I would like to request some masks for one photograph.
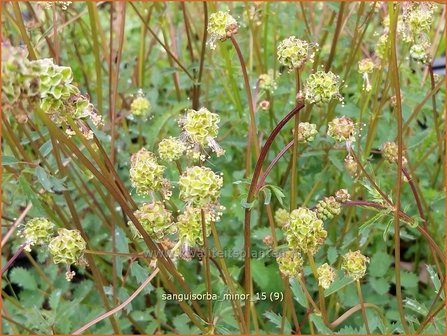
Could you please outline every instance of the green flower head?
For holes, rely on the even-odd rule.
[[[302,251],[304,253],[308,253],[315,254],[320,246],[322,245],[327,235],[327,233],[323,226],[323,221],[317,217],[316,213],[310,209],[299,207],[301,208],[296,209],[291,212],[289,221],[284,228],[287,241],[290,249]]]
[[[317,217],[323,220],[330,219],[339,214],[340,214],[341,208],[340,203],[332,196],[328,197],[324,197],[323,200],[320,200],[317,205],[316,208]]]
[[[176,225],[178,230],[179,239],[183,242],[183,245],[190,247],[199,246],[203,246],[203,235],[202,224],[201,209],[188,206],[178,217]],[[210,224],[212,219],[209,212],[205,211],[205,224],[206,232],[205,236],[207,237],[211,234]]]
[[[381,147],[382,154],[383,158],[389,162],[390,163],[397,163],[398,161],[398,145],[394,142],[385,142]],[[407,160],[403,155],[402,157],[402,161],[403,165],[407,164]]]
[[[21,231],[21,236],[26,239],[26,250],[30,252],[30,246],[35,245],[41,245],[46,243],[50,240],[52,235],[54,234],[54,230],[56,226],[54,223],[45,218],[34,218],[27,222],[22,232]]]
[[[236,21],[228,12],[218,11],[219,12],[212,13],[209,18],[207,30],[210,37],[207,43],[212,50],[216,48],[216,41],[223,41],[237,33],[238,29],[238,25]]]
[[[274,78],[273,71],[269,69],[269,72],[265,74],[261,74],[259,77],[258,83],[259,89],[268,92],[272,93],[273,92],[277,89],[277,84]]]
[[[314,140],[315,136],[318,132],[316,128],[316,124],[312,124],[307,122],[300,122],[298,126],[298,141],[302,143],[306,143],[310,142]]]
[[[189,141],[194,144],[198,144],[205,147],[209,144],[209,142],[217,137],[218,133],[220,119],[219,115],[211,112],[207,108],[202,107],[198,111],[191,109],[188,110],[186,116],[180,123],[183,128]]]
[[[326,263],[322,265],[321,265],[317,270],[319,286],[320,286],[325,289],[329,288],[329,287],[333,282],[335,279],[336,274],[334,269],[329,265]]]
[[[378,41],[375,47],[375,52],[379,59],[382,61],[386,59],[387,59],[388,55],[389,47],[390,47],[389,38],[388,34],[384,34],[380,36]]]
[[[171,162],[174,161],[179,160],[187,149],[185,143],[180,140],[173,137],[169,137],[164,139],[159,143],[158,148],[159,157],[163,160]]]
[[[355,125],[351,118],[344,117],[335,118],[329,122],[328,127],[327,134],[331,137],[337,141],[341,142],[350,141],[355,141]]]
[[[158,164],[155,155],[143,148],[141,150],[134,154],[131,158],[130,179],[133,187],[135,187],[138,195],[146,195],[153,191],[157,191],[161,189],[163,184],[163,175],[165,168],[164,166]]]
[[[145,117],[149,114],[151,109],[151,105],[148,99],[141,95],[140,95],[132,101],[131,106],[131,112],[133,116],[138,117]]]
[[[171,212],[167,210],[162,202],[156,201],[158,202],[144,204],[134,213],[136,217],[139,221],[145,230],[151,238],[158,241],[162,239],[167,235],[175,232],[175,228],[172,226],[173,220]],[[136,238],[142,238],[141,234],[136,228],[132,222],[128,222],[129,226],[132,232]]]
[[[299,39],[294,36],[290,36],[279,43],[277,50],[277,54],[279,63],[284,66],[291,70],[302,67],[307,61],[313,62],[314,52],[314,46],[305,41]]]
[[[300,253],[295,250],[288,250],[277,257],[277,261],[279,268],[280,272],[285,276],[290,278],[294,278],[300,276],[302,271],[303,265],[303,259]]]
[[[284,227],[288,222],[290,218],[290,215],[288,211],[282,208],[280,208],[276,210],[274,217],[276,224],[280,227]]]
[[[425,64],[429,63],[431,58],[429,53],[430,51],[430,44],[427,42],[423,42],[425,43],[415,44],[410,48],[410,56],[416,61]]]
[[[200,207],[216,203],[220,195],[220,190],[223,185],[223,180],[222,176],[215,173],[207,167],[195,166],[193,167],[187,168],[180,178],[179,182],[180,194],[180,198],[187,203]]]
[[[78,230],[70,230],[62,228],[58,230],[58,235],[51,240],[49,244],[49,251],[52,256],[54,264],[58,264],[61,263],[69,265],[73,264],[78,263],[82,256],[86,247],[86,243]]]
[[[363,255],[358,250],[354,252],[350,251],[343,256],[342,267],[345,270],[346,274],[355,280],[361,279],[366,273],[367,263],[369,263],[369,258]]]
[[[343,99],[339,92],[340,87],[341,83],[340,78],[332,72],[317,71],[309,76],[305,83],[303,93],[305,102],[309,104],[317,104],[317,105],[330,102],[333,99],[337,99],[341,102]]]

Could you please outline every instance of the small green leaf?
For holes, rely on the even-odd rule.
[[[53,192],[52,187],[53,186],[51,182],[49,177],[45,171],[42,167],[37,167],[35,171],[38,179],[41,184],[46,191]]]
[[[314,313],[313,312],[310,316],[310,320],[314,323],[317,329],[320,334],[324,334],[328,335],[333,334],[332,330],[325,326],[324,322],[321,316],[317,315]]]
[[[21,161],[18,161],[15,157],[9,156],[2,156],[2,165],[4,166],[13,165],[18,163]]]
[[[426,306],[420,303],[416,300],[408,298],[407,297],[404,301],[404,303],[405,307],[411,310],[424,316],[428,315],[428,310]]]
[[[43,144],[39,149],[39,150],[43,157],[46,157],[51,151],[53,147],[52,144],[51,140],[49,140]]]
[[[338,256],[338,252],[336,248],[334,246],[330,246],[327,251],[327,256],[329,263],[330,264],[332,265],[336,261]]]
[[[266,311],[264,314],[265,317],[271,322],[279,329],[281,328],[282,322],[282,316],[271,311]],[[283,334],[290,334],[292,329],[290,324],[288,320],[286,318],[284,322],[284,330]]]
[[[294,299],[302,306],[306,308],[308,307],[306,297],[303,290],[300,285],[296,279],[289,279],[289,284],[290,282],[291,289],[294,295]]]
[[[272,193],[268,188],[264,188],[263,190],[264,194],[264,204],[266,205],[270,204],[272,195]]]
[[[60,289],[56,289],[50,294],[49,299],[49,303],[50,307],[54,310],[57,310],[57,308],[59,304],[62,292]]]
[[[331,286],[324,291],[324,296],[326,297],[338,291],[348,285],[354,281],[351,277],[347,276],[341,271],[340,270],[337,274],[335,281],[331,284]]]
[[[10,277],[11,282],[15,283],[16,284],[25,289],[31,290],[35,290],[37,289],[37,285],[36,281],[34,277],[28,270],[21,267],[16,267],[11,270]]]
[[[387,293],[388,293],[390,285],[389,284],[387,280],[383,278],[377,278],[371,277],[369,282],[370,282],[371,287],[380,295],[384,295]]]
[[[441,287],[441,282],[438,275],[431,265],[426,265],[430,278],[435,287],[436,291],[437,294],[440,289]],[[444,299],[445,297],[444,293],[443,292],[440,296]]]
[[[368,268],[368,273],[373,276],[377,277],[381,277],[385,275],[393,261],[392,257],[386,253],[380,251],[378,252],[377,252],[372,256],[370,264]]]

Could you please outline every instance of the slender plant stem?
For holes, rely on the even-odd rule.
[[[5,235],[2,239],[1,243],[1,247],[3,248],[9,238],[20,224],[23,220],[29,211],[32,207],[32,203],[28,203],[28,204],[25,209],[21,212],[20,216],[18,217]]]
[[[367,334],[371,334],[368,323],[368,320],[366,314],[365,306],[362,293],[361,287],[360,280],[356,280],[356,286],[359,299],[361,308],[362,316],[364,321],[365,327]]]
[[[211,281],[211,277],[209,260],[209,253],[207,237],[207,225],[205,215],[205,211],[201,208],[201,221],[202,227],[203,247],[204,251],[203,262],[205,277],[205,282],[206,286],[207,294],[212,294]],[[208,315],[208,321],[209,325],[213,325],[213,320],[212,301],[207,299]]]
[[[3,275],[13,263],[21,253],[22,253],[26,246],[26,244],[22,244],[17,250],[14,254],[2,268],[1,270],[1,274]]]
[[[124,308],[133,301],[144,288],[151,282],[154,277],[158,274],[159,270],[157,267],[151,274],[128,298],[119,305],[107,312],[99,316],[88,323],[84,325],[70,334],[76,335],[80,334],[92,326],[98,323],[108,317],[118,312]]]

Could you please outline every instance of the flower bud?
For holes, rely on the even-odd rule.
[[[264,100],[259,103],[261,104],[259,104],[261,109],[265,111],[267,111],[268,110],[270,106],[270,102],[268,100]]]
[[[263,238],[263,243],[268,246],[270,247],[274,244],[274,240],[272,236],[270,235],[268,235]]]
[[[359,172],[359,168],[358,164],[351,155],[348,154],[345,159],[344,162],[345,169],[346,169],[349,174],[353,177],[357,177],[357,176]]]
[[[345,203],[345,202],[349,201],[350,197],[350,195],[347,189],[341,189],[336,192],[336,200],[341,203]]]
[[[307,122],[300,122],[298,126],[298,141],[302,143],[307,143],[313,141],[315,136],[318,132],[316,128],[316,124],[312,124]]]
[[[321,219],[322,220],[331,219],[335,216],[339,214],[341,210],[340,205],[333,196],[329,196],[331,197],[325,197],[317,203],[316,210],[317,217]]]
[[[282,208],[280,208],[276,210],[274,217],[276,224],[280,227],[284,227],[288,222],[290,218],[290,215],[288,211]]]
[[[277,88],[277,84],[275,80],[273,75],[273,71],[269,70],[270,71],[266,74],[262,74],[260,75],[258,83],[259,89],[268,92],[273,93]]]

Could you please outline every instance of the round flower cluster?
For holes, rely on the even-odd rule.
[[[277,261],[279,268],[280,272],[285,276],[291,278],[297,277],[301,274],[304,262],[300,253],[294,250],[288,250],[277,257]]]
[[[309,76],[305,83],[303,93],[305,102],[309,104],[318,104],[327,103],[335,98],[342,102],[343,99],[339,92],[340,84],[340,78],[332,72],[317,71]]]
[[[85,122],[90,119],[94,125],[99,127],[102,123],[102,119],[96,112],[93,106],[87,98],[81,95],[79,89],[72,84],[73,77],[71,68],[57,65],[50,59],[44,59],[28,61],[26,51],[6,45],[3,49],[2,58],[2,78],[3,82],[2,103],[6,109],[11,110],[19,122],[26,122],[28,118],[25,111],[32,109],[32,107],[37,106],[50,116],[56,124],[65,128],[68,135],[73,135],[74,131],[69,127],[68,117],[72,118],[77,123],[82,134],[89,139],[93,138],[93,133],[87,126]]]
[[[144,204],[134,213],[136,217],[150,237],[155,240],[159,240],[163,239],[165,235],[170,234],[175,232],[175,228],[172,226],[173,220],[171,212],[167,210],[162,202],[156,201],[156,202]],[[136,228],[131,221],[128,224],[134,236],[138,238],[144,238],[141,234]]]
[[[209,18],[207,30],[210,35],[210,37],[207,43],[213,51],[216,47],[216,41],[223,41],[237,33],[238,29],[238,25],[236,21],[228,12],[218,11],[219,12],[212,13]]]
[[[202,207],[211,204],[216,203],[219,197],[221,189],[223,185],[223,177],[213,172],[210,168],[198,166],[187,168],[187,169],[181,176],[179,180],[180,198],[187,203]]]
[[[133,116],[138,117],[146,117],[149,113],[151,109],[151,105],[148,99],[141,95],[141,94],[131,102],[131,112]]]
[[[313,50],[313,46],[307,42],[299,39],[294,36],[290,36],[279,43],[277,50],[277,54],[279,63],[291,70],[302,67],[306,61],[314,62],[313,61],[314,54]]]
[[[288,211],[282,208],[280,208],[276,210],[274,217],[276,224],[280,227],[284,227],[288,222],[290,218],[290,215]]]
[[[355,280],[359,280],[365,275],[366,271],[367,263],[369,263],[369,258],[363,255],[358,250],[353,252],[351,251],[347,253],[343,256],[342,267],[348,275]]]
[[[41,245],[49,241],[54,232],[55,224],[47,219],[45,218],[34,218],[27,222],[21,234],[26,240],[25,244],[26,244],[25,250],[30,251],[30,247],[33,245]]]
[[[416,61],[421,63],[426,64],[430,62],[430,57],[429,53],[430,49],[430,44],[427,42],[426,42],[419,44],[415,44],[411,47],[409,52],[411,57]]]
[[[339,214],[340,214],[341,208],[340,203],[332,196],[329,197],[325,197],[317,203],[316,210],[317,217],[323,220],[330,219]]]
[[[173,137],[163,139],[158,146],[158,152],[161,159],[165,160],[170,162],[175,161],[180,159],[185,151],[186,151],[187,147],[182,141]]]
[[[290,219],[284,228],[287,241],[288,241],[290,249],[302,251],[304,253],[308,253],[315,254],[320,246],[324,241],[328,233],[324,229],[322,220],[318,218],[315,212],[309,209],[300,207],[300,208],[293,210],[290,214]]]
[[[273,71],[269,70],[270,71],[266,74],[261,74],[259,77],[259,81],[258,81],[260,89],[267,92],[272,92],[277,89],[277,84],[275,80],[273,75]]]
[[[398,145],[394,142],[385,142],[381,147],[382,155],[384,159],[391,163],[397,163],[398,161]],[[407,160],[403,155],[402,157],[402,162],[404,166],[407,162]]]
[[[193,247],[197,245],[202,246],[204,242],[203,240],[202,219],[201,209],[188,206],[185,209],[183,213],[178,216],[176,225],[177,227],[179,239],[184,242],[182,243],[189,247]],[[208,237],[211,232],[210,224],[212,220],[212,216],[210,212],[204,210],[205,220],[205,225],[206,231],[205,236]]]
[[[48,246],[50,254],[52,255],[53,261],[56,264],[63,263],[69,265],[77,263],[80,261],[86,248],[86,243],[78,230],[70,230],[62,228],[58,230],[58,235],[51,240]]]
[[[318,132],[316,128],[316,124],[312,124],[307,122],[300,122],[298,126],[298,141],[303,143],[307,143],[313,141],[315,137],[315,136]]]
[[[63,10],[67,10],[70,5],[71,5],[72,1],[37,1],[37,4],[43,8],[46,9],[51,9],[54,3],[57,7],[58,6]]]
[[[327,134],[331,137],[337,141],[341,142],[348,141],[355,141],[355,126],[354,122],[349,118],[344,116],[339,118],[334,118],[330,123],[329,121],[328,127]]]
[[[333,282],[335,279],[336,274],[334,269],[329,265],[326,263],[322,264],[317,270],[319,286],[320,286],[325,289],[329,288],[329,287]]]
[[[161,189],[163,182],[163,175],[165,168],[164,166],[158,164],[155,155],[143,148],[131,157],[130,179],[133,187],[135,187],[138,195],[146,195],[153,191],[157,191]]]
[[[359,168],[358,164],[350,154],[348,154],[345,159],[344,161],[344,165],[347,171],[352,177],[356,177],[357,176],[359,172]]]
[[[219,115],[211,112],[202,106],[198,111],[191,109],[188,110],[186,116],[180,122],[188,141],[195,145],[198,145],[204,147],[209,146],[218,156],[223,154],[224,152],[220,147],[215,140],[218,133],[220,119]]]
[[[346,202],[350,199],[350,195],[348,191],[345,189],[341,189],[336,192],[336,200],[341,203],[345,203]]]

